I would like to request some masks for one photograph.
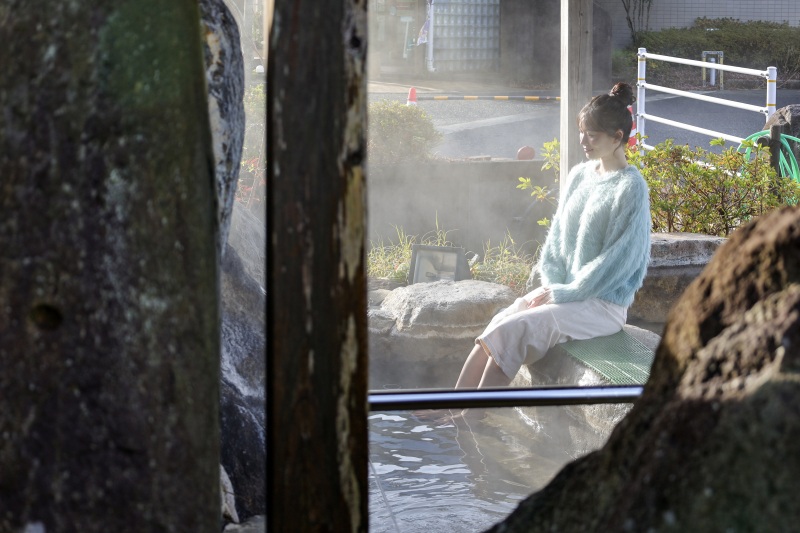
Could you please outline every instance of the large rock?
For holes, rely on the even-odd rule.
[[[783,132],[800,139],[800,104],[792,104],[779,109],[772,115],[768,118],[765,124],[765,130],[770,130],[772,126],[781,126]],[[788,141],[796,158],[800,156],[800,146],[795,141]]]
[[[220,393],[221,463],[236,496],[233,512],[243,518],[265,511],[266,455],[264,394],[265,346],[265,305],[264,278],[265,244],[263,224],[245,210],[234,205],[235,191],[238,180],[244,135],[244,70],[240,35],[235,19],[222,0],[199,0],[207,81],[209,121],[212,135],[219,232],[218,253],[221,259],[221,378]]]
[[[259,515],[254,517],[241,524],[230,524],[225,527],[224,533],[266,533],[266,515]]]
[[[242,50],[239,31],[234,18],[223,0],[199,0],[202,27],[203,45],[208,95],[209,122],[211,127],[218,203],[217,210],[219,229],[219,253],[223,254],[231,220],[233,205],[240,167],[244,135],[245,116],[243,99],[244,91],[244,72]]]
[[[570,442],[583,449],[596,449],[603,445],[614,427],[630,410],[632,404],[601,404],[599,405],[568,405],[556,410],[552,406],[538,407],[519,407],[519,412],[546,428],[557,441]],[[557,346],[549,351],[545,357],[530,365],[523,365],[511,385],[515,387],[576,386],[609,386],[615,384],[597,371],[581,362]],[[656,349],[662,337],[653,332],[630,325],[625,325],[625,332],[652,350]]]
[[[800,427],[800,209],[787,207],[734,232],[673,308],[644,393],[615,430],[604,447],[566,466],[546,488],[528,498],[503,522],[490,530],[499,532],[584,531],[795,531],[800,515],[795,496],[800,488],[800,457],[796,452]]]
[[[250,212],[237,204],[233,211],[230,240],[222,261],[221,284],[221,371],[220,407],[221,429],[221,462],[230,478],[236,498],[236,509],[241,519],[265,512],[266,460],[265,377],[266,359],[264,268],[265,262],[265,233],[263,224]]]
[[[514,301],[515,295],[511,289],[503,285],[473,280],[455,281],[442,281],[415,284],[397,288],[385,295],[379,307],[373,307],[368,311],[370,367],[370,388],[403,387],[453,387],[464,362],[474,344],[475,337],[481,333],[494,314]]]
[[[719,247],[726,239],[722,237],[687,233],[652,233],[651,238],[651,258],[642,288],[637,293],[633,305],[629,308],[628,315],[629,320],[656,323],[664,323],[671,308],[689,284],[697,277]]]

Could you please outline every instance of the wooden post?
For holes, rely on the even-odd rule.
[[[4,74],[0,81],[0,177],[0,302],[0,532],[219,531],[219,332],[216,199],[198,4],[195,0],[78,0],[66,3],[6,3],[0,9],[0,60]]]
[[[367,531],[367,371],[366,282],[364,249],[366,192],[364,175],[366,99],[366,2],[359,0],[298,0],[276,3],[270,42],[267,92],[268,114],[268,180],[267,376],[268,530],[276,532]]]
[[[781,141],[781,135],[785,133],[789,134],[790,126],[786,123],[780,123],[778,124],[773,124],[770,128],[770,139],[769,143],[770,153],[770,164],[775,170],[779,177],[780,175],[780,163]]]
[[[561,95],[560,114],[560,154],[561,158],[560,183],[564,185],[569,170],[584,159],[583,151],[579,142],[578,126],[576,121],[579,111],[588,101],[591,96],[592,84],[592,0],[561,0],[561,70],[560,91]]]

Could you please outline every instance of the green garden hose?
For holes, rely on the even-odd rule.
[[[800,139],[789,135],[781,134],[780,139],[780,144],[781,148],[779,156],[779,167],[780,175],[784,177],[789,177],[800,184],[800,168],[789,143],[789,141],[800,143]],[[754,141],[763,136],[769,136],[770,130],[763,130],[747,137],[744,141]],[[748,159],[751,153],[751,148],[748,147],[743,150]],[[742,151],[742,144],[740,144],[736,151]]]

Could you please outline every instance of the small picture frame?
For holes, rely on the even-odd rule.
[[[423,282],[430,282],[442,280],[458,281],[466,279],[471,279],[471,275],[463,247],[453,247],[413,244],[412,253],[407,281],[408,285]]]

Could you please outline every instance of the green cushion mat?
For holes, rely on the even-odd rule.
[[[654,356],[654,352],[623,330],[613,335],[586,340],[570,341],[557,345],[563,350],[603,376],[616,385],[641,385],[647,381]]]

